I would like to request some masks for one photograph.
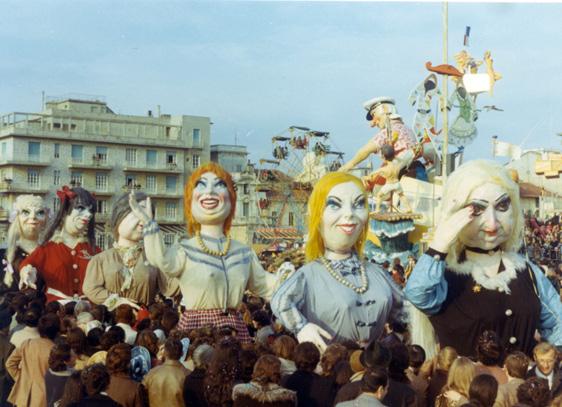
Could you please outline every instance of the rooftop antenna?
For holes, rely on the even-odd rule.
[[[44,89],[41,93],[42,95],[41,110],[44,110],[45,108],[45,92]]]

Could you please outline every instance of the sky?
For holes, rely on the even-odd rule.
[[[143,115],[160,105],[163,113],[208,116],[212,122],[211,144],[247,144],[251,159],[271,158],[271,138],[293,125],[329,132],[333,149],[345,152],[347,161],[376,132],[368,127],[362,102],[377,96],[392,96],[407,125],[412,123],[414,108],[408,104],[408,93],[428,75],[424,62],[443,63],[442,3],[323,2],[169,1],[0,1],[0,52],[0,113],[41,111],[41,91],[52,97],[71,93],[103,95],[115,113]],[[562,24],[562,4],[494,3],[449,3],[449,63],[454,64],[453,55],[463,49],[465,26],[471,26],[469,53],[479,60],[487,49],[492,52],[495,69],[504,76],[496,85],[494,95],[483,94],[478,97],[477,106],[494,105],[505,111],[480,112],[477,139],[465,149],[465,159],[491,158],[491,136],[528,148],[560,148],[562,127]],[[457,115],[453,109],[449,121]]]

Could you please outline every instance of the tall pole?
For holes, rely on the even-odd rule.
[[[449,75],[443,75],[443,87],[441,104],[442,110],[443,137],[442,152],[442,179],[444,184],[447,178],[447,164],[448,156],[447,158],[448,148],[448,111],[447,107],[448,97],[448,83]],[[448,64],[448,1],[443,1],[443,11],[442,15],[443,21],[443,64]]]

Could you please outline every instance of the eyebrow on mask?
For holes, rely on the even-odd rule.
[[[342,201],[341,199],[335,196],[331,196],[331,195],[327,197],[327,201],[331,199],[335,200],[341,203]]]
[[[506,199],[509,199],[509,197],[507,193],[504,193],[504,194],[500,196],[500,197],[496,199],[495,203],[498,203]]]
[[[353,202],[356,203],[361,200],[365,199],[364,195],[360,194],[362,195],[359,195],[355,198],[354,198]]]

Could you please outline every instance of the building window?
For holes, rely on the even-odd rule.
[[[244,202],[243,205],[243,217],[248,217],[249,215],[249,204],[248,202]]]
[[[83,182],[83,180],[82,173],[80,172],[73,171],[71,174],[71,178],[70,182],[72,186],[81,186]]]
[[[177,204],[174,202],[167,202],[165,206],[165,216],[166,218],[171,220],[175,220],[177,215]]]
[[[147,150],[146,153],[146,165],[150,167],[155,167],[157,163],[157,151],[155,150]]]
[[[56,214],[60,208],[60,198],[56,197],[54,198],[53,199],[53,212]]]
[[[136,165],[136,156],[137,150],[134,148],[127,148],[126,151],[126,155],[125,159],[127,164],[132,165]]]
[[[176,152],[171,151],[167,151],[166,154],[166,160],[167,164],[176,164]]]
[[[55,185],[59,185],[60,183],[60,170],[54,170],[53,173],[53,184]]]
[[[134,188],[136,184],[136,175],[128,174],[125,177],[125,186],[128,188]]]
[[[200,156],[198,155],[193,155],[192,158],[192,167],[193,169],[197,169],[199,167],[200,163]]]
[[[73,145],[75,144],[71,145],[71,154],[72,162],[77,163],[81,163],[83,160],[83,146],[81,145]]]
[[[243,184],[243,194],[245,195],[249,194],[249,184]]]
[[[156,176],[152,175],[147,175],[146,178],[146,191],[148,192],[152,192],[152,193],[156,192]]]
[[[96,173],[96,181],[95,186],[96,190],[101,191],[107,191],[108,183],[108,178],[107,174],[101,173]]]
[[[97,207],[96,208],[96,212],[99,214],[107,214],[108,212],[108,207],[107,203],[109,203],[105,200],[97,199],[96,202]]]
[[[54,158],[59,158],[60,156],[60,144],[56,143],[54,145]]]
[[[288,225],[290,226],[294,226],[294,216],[293,212],[289,212],[288,217]]]
[[[175,240],[174,234],[169,233],[165,233],[167,234],[164,234],[164,242],[167,247],[168,247],[174,244]]]
[[[166,193],[176,193],[177,191],[177,176],[166,176]]]
[[[3,157],[5,157],[7,153],[7,144],[6,142],[2,142],[1,145],[1,153]]]
[[[108,241],[107,237],[105,233],[96,233],[96,246],[103,250],[107,249],[108,245]]]
[[[242,165],[237,164],[236,167],[236,172],[242,172]]]
[[[107,162],[107,156],[108,148],[103,146],[96,146],[96,152],[94,157],[94,161],[99,164],[106,164]]]
[[[34,188],[38,188],[39,186],[39,174],[38,170],[28,169],[27,174],[27,183],[29,187]]]
[[[28,142],[28,159],[30,160],[39,161],[40,155],[40,142]]]
[[[200,129],[193,129],[193,146],[199,146],[200,144]]]

